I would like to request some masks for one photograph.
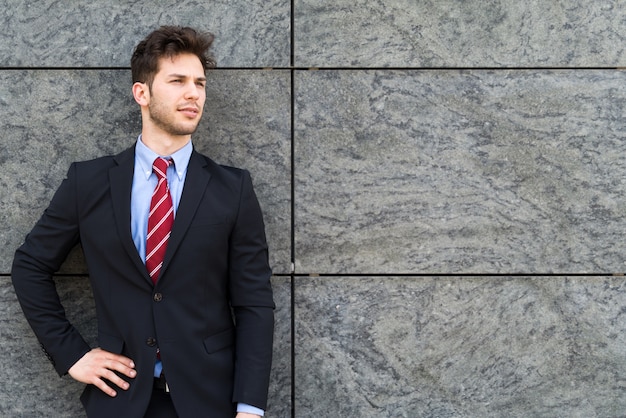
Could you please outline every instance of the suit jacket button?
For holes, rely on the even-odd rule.
[[[155,293],[153,297],[153,300],[156,302],[160,302],[163,298],[162,294],[160,293]]]
[[[152,337],[150,337],[146,340],[146,344],[151,347],[154,347],[156,344],[156,339]]]

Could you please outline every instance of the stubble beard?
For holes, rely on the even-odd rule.
[[[171,135],[178,136],[183,136],[190,135],[196,132],[199,124],[199,119],[196,121],[190,121],[186,123],[177,123],[174,119],[174,115],[166,107],[157,102],[153,101],[149,105],[149,116],[154,125]]]

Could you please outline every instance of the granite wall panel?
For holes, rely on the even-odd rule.
[[[146,0],[117,1],[0,0],[0,24],[3,29],[0,34],[0,67],[128,67],[131,55],[135,46],[146,34],[162,25],[182,25],[191,26],[214,33],[217,39],[214,52],[221,67],[277,67],[289,65],[290,51],[290,2],[286,0],[221,0],[206,2],[190,0],[161,0],[157,2]]]
[[[4,366],[0,370],[0,379],[7,384],[0,386],[0,416],[9,418],[48,417],[72,418],[86,416],[78,398],[85,386],[65,376],[61,379],[42,351],[19,306],[9,277],[0,277],[0,360]],[[96,344],[96,329],[94,304],[87,278],[65,277],[57,282],[57,291],[66,308],[67,316],[90,344]]]
[[[57,70],[13,70],[0,72],[0,111],[3,115],[4,138],[0,143],[0,152],[4,174],[0,180],[0,220],[3,226],[0,230],[0,271],[8,274],[14,251],[43,211],[66,173],[71,162],[120,152],[133,144],[140,131],[139,110],[131,95],[130,73],[126,70]],[[275,273],[288,273],[290,269],[290,132],[289,121],[290,91],[289,73],[278,71],[215,71],[210,73],[207,90],[206,115],[193,139],[195,147],[221,163],[250,169],[264,213],[271,252],[271,263]],[[64,267],[64,273],[84,273],[85,269],[79,253],[75,253]]]
[[[295,245],[297,273],[389,274],[394,273],[604,273],[623,272],[626,243],[621,236],[626,227],[622,209],[626,204],[625,121],[626,73],[614,70],[448,71],[347,71],[300,71],[296,73],[295,168]]]
[[[618,0],[593,2],[560,0],[544,2],[521,2],[514,0],[465,1],[453,0],[391,0],[387,1],[341,0],[330,2],[315,0],[296,0],[294,24],[295,65],[299,67],[355,67],[359,68],[392,67],[554,67],[625,66],[624,48],[626,44],[624,12],[624,3]]]
[[[626,355],[626,282],[624,277],[574,277],[560,276],[538,277],[335,277],[297,278],[295,294],[295,410],[298,417],[543,417],[618,417],[625,411],[626,366],[623,360]]]
[[[140,129],[139,112],[130,95],[129,57],[136,42],[161,24],[189,25],[213,32],[219,69],[210,73],[205,117],[194,140],[196,147],[219,162],[249,168],[265,215],[277,308],[275,345],[268,417],[528,417],[621,417],[626,414],[624,288],[625,251],[623,209],[625,201],[624,80],[626,21],[622,1],[568,2],[354,0],[146,1],[0,0],[0,234],[0,417],[83,417],[78,398],[82,385],[57,376],[41,352],[15,300],[9,276],[13,252],[47,204],[71,162],[117,152],[131,145]],[[93,305],[79,248],[63,267],[58,286],[71,317],[96,345]]]

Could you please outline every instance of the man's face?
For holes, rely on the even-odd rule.
[[[149,119],[153,126],[167,134],[175,136],[185,136],[194,133],[201,118],[206,97],[205,87],[206,79],[203,67],[198,57],[192,54],[181,54],[170,58],[161,58],[159,62],[158,71],[154,78],[150,91],[150,97],[148,105]]]

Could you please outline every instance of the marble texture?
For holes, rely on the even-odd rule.
[[[0,370],[0,380],[6,383],[0,386],[0,417],[51,417],[68,418],[85,416],[79,397],[84,387],[67,376],[60,378],[47,360],[23,315],[18,303],[9,277],[0,277],[0,360],[3,366]],[[274,277],[272,280],[277,308],[275,312],[276,323],[273,364],[267,414],[268,418],[289,416],[291,408],[291,335],[290,282],[288,278]],[[57,288],[69,319],[81,332],[87,341],[93,346],[97,346],[94,304],[88,279],[84,277],[69,277],[57,278]]]
[[[521,2],[514,0],[467,1],[449,0],[392,0],[388,1],[344,0],[325,2],[314,0],[296,0],[294,10],[294,54],[296,67],[401,67],[587,67],[625,66],[626,21],[623,17],[625,4],[619,0],[591,2],[582,0],[572,1],[565,0]]]
[[[3,173],[0,180],[0,272],[9,273],[13,253],[45,208],[64,176],[71,162],[117,153],[133,144],[141,128],[139,110],[130,93],[130,75],[128,70],[59,70],[55,71],[14,70],[0,72],[0,112],[4,138],[0,143],[0,165]],[[213,71],[209,75],[205,116],[194,138],[194,146],[220,163],[244,167],[251,171],[256,190],[264,213],[272,266],[276,274],[290,271],[290,140],[290,84],[288,71]],[[85,273],[84,263],[79,252],[75,252],[63,268],[64,273]]]
[[[455,277],[302,277],[297,279],[295,289],[295,416],[300,417],[482,417],[621,417],[626,409],[626,280],[622,277]]]
[[[193,0],[166,0],[157,2],[142,0],[120,2],[116,1],[0,0],[0,25],[3,29],[0,35],[0,67],[129,67],[129,59],[136,44],[150,32],[162,25],[177,25],[190,26],[213,33],[216,37],[214,52],[220,67],[273,67],[288,66],[290,57],[290,2],[285,0],[222,0],[207,2],[200,2]]]
[[[626,185],[625,136],[626,73],[612,70],[379,71],[297,71],[295,82],[295,253],[297,273],[359,274],[518,273],[617,273],[625,270]]]

